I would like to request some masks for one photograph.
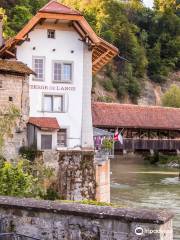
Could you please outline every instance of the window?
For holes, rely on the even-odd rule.
[[[55,30],[49,29],[48,31],[47,29],[47,34],[48,38],[55,39]]]
[[[53,81],[55,82],[59,82],[68,83],[72,82],[72,63],[65,63],[58,61],[57,61],[53,63]]]
[[[43,57],[36,57],[34,58],[33,59],[33,70],[35,71],[36,75],[34,80],[43,81],[44,79],[44,68],[45,58]]]
[[[41,149],[46,150],[47,150],[50,149],[48,150],[52,149],[52,135],[41,135]]]
[[[62,95],[44,95],[44,104],[43,111],[48,112],[63,112],[64,110],[64,96]]]
[[[67,129],[60,129],[58,132],[57,139],[57,143],[58,147],[66,147],[67,145]]]
[[[70,82],[72,78],[71,74],[72,76],[72,64],[63,64],[63,81],[68,82]]]
[[[55,62],[54,65],[54,81],[61,81],[61,63]]]
[[[48,95],[44,96],[44,111],[47,112],[52,112],[53,110],[53,96],[49,96]]]

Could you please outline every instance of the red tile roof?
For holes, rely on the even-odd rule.
[[[93,121],[93,125],[97,127],[122,127],[133,128],[156,129],[163,129],[176,130],[180,130],[180,109],[151,106],[142,106],[126,104],[110,103],[103,103],[95,102],[92,106]]]
[[[38,127],[40,128],[55,129],[59,129],[60,127],[56,118],[42,117],[31,117],[30,116],[29,121],[28,123]]]
[[[64,5],[54,0],[51,1],[38,11],[40,12],[55,13],[65,14],[76,15],[82,15],[81,13],[76,10],[75,10]]]

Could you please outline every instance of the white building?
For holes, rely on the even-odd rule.
[[[55,1],[50,1],[47,5],[42,8],[16,36],[5,43],[0,50],[0,56],[3,58],[10,58],[14,57],[18,60],[26,64],[36,72],[36,76],[31,76],[29,83],[30,111],[30,117],[28,127],[28,135],[29,145],[35,144],[39,150],[68,148],[71,149],[75,148],[88,149],[93,149],[93,137],[91,107],[91,96],[92,76],[116,55],[119,51],[115,47],[98,37],[80,13]]]

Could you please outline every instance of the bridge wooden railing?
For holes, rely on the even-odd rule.
[[[115,143],[115,150],[150,150],[150,149],[154,150],[171,151],[176,150],[180,150],[180,138],[179,140],[169,139],[131,139],[124,139],[123,145],[120,143],[119,142]]]

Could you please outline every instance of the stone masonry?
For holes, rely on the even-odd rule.
[[[26,128],[26,124],[28,120],[29,110],[29,94],[28,79],[29,78],[24,75],[20,76],[12,74],[5,74],[0,72],[0,108],[3,109],[7,109],[12,105],[14,105],[20,112],[20,117],[17,121],[13,129],[12,130],[12,134],[8,136],[6,136],[4,149],[3,150],[3,154],[6,159],[9,160],[17,157],[20,146],[26,145],[27,143]]]
[[[90,200],[95,200],[96,192],[96,182],[95,175],[94,158],[94,154],[93,152],[85,151],[67,151],[69,152],[64,151],[66,152],[59,152],[59,162],[58,181],[57,179],[58,187],[58,191],[62,199],[78,201],[79,200],[89,199]]]
[[[0,197],[0,216],[1,232],[13,232],[42,240],[121,240],[173,240],[172,223],[173,215],[164,211],[136,210],[118,208],[94,206],[90,205],[84,205],[73,203],[54,202],[48,201],[43,201],[28,199],[22,199],[7,197]]]

